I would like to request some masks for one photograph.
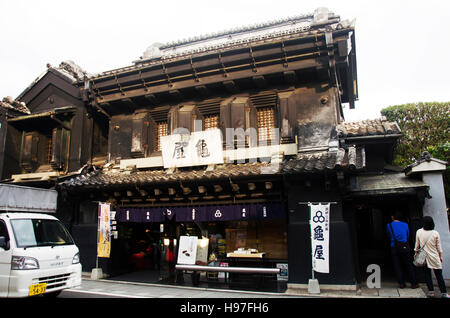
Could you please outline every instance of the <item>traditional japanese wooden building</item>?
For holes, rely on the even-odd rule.
[[[4,162],[1,166],[3,170],[1,175],[2,179],[18,183],[22,182],[33,186],[51,187],[60,177],[80,169],[90,159],[90,153],[86,148],[89,143],[85,142],[86,134],[85,119],[87,112],[79,90],[75,83],[84,78],[85,74],[77,65],[70,61],[61,63],[57,68],[47,64],[47,69],[15,99],[8,97],[3,99],[0,105],[0,111],[2,115],[0,119],[2,127],[0,138],[2,145],[0,157]]]
[[[343,104],[353,109],[358,96],[355,35],[354,25],[327,10],[321,9],[314,13],[150,47],[132,65],[90,76],[73,65],[51,68],[16,99],[16,106],[23,101],[31,113],[22,114],[25,108],[17,108],[6,120],[11,138],[0,159],[7,153],[13,158],[4,161],[3,178],[10,182],[44,182],[59,189],[59,216],[68,226],[79,246],[84,272],[96,267],[98,202],[108,202],[116,213],[110,258],[98,259],[103,272],[113,276],[132,271],[147,270],[144,281],[166,281],[167,250],[178,243],[181,235],[210,238],[209,262],[222,265],[273,268],[288,268],[288,277],[268,278],[270,288],[280,288],[280,279],[291,288],[304,287],[311,275],[311,248],[308,203],[330,202],[330,274],[315,274],[321,283],[331,288],[355,288],[364,278],[366,264],[387,262],[383,229],[393,209],[400,209],[409,220],[419,217],[428,186],[421,180],[407,176],[399,169],[391,166],[393,151],[401,132],[397,124],[382,119],[348,123],[344,121]],[[257,259],[230,256],[239,248],[260,253]],[[246,288],[254,284],[239,278]],[[210,282],[219,277],[207,274]],[[35,146],[36,135],[43,143]],[[38,175],[44,168],[46,175]]]

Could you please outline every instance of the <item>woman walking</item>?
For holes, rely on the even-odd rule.
[[[431,269],[433,269],[440,290],[443,298],[449,298],[446,288],[442,273],[442,247],[439,233],[434,230],[434,222],[431,216],[425,216],[423,219],[423,227],[416,232],[415,257],[419,248],[423,248],[427,252],[426,262],[426,266],[424,266],[426,282],[429,291],[428,294],[429,297],[434,297],[435,295],[431,273]]]

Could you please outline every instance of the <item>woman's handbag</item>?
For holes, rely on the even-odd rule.
[[[426,265],[427,252],[424,250],[424,246],[427,244],[430,239],[432,235],[432,233],[431,232],[430,236],[423,246],[420,248],[418,250],[414,258],[413,262],[414,266],[418,267],[422,267]]]

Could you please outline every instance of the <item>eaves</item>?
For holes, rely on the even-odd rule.
[[[401,137],[402,137],[402,134],[387,134],[383,135],[375,135],[365,136],[345,137],[341,139],[344,140],[346,144],[358,144],[379,143],[389,143],[394,142]]]

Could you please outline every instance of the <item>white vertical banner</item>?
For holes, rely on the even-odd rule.
[[[310,223],[311,235],[312,257],[312,267],[313,271],[321,273],[329,273],[329,232],[330,228],[329,219],[330,203],[326,204],[309,204],[310,210]]]

